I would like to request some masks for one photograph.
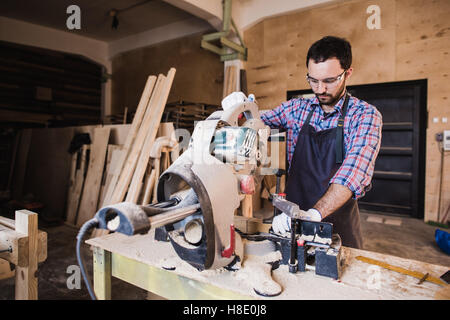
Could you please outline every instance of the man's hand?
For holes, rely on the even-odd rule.
[[[273,219],[272,224],[272,228],[274,232],[274,233],[282,235],[283,234],[290,231],[291,229],[291,218],[283,212],[283,213],[276,215]]]
[[[320,222],[322,219],[322,217],[320,213],[317,209],[312,208],[307,211],[303,211],[302,210],[300,219],[310,221]]]
[[[287,215],[285,213],[281,213],[273,218],[272,224],[272,228],[274,233],[282,235],[283,234],[291,231],[291,218]],[[300,210],[300,219],[303,220],[320,222],[323,219],[319,211],[313,208],[312,208],[307,211]]]

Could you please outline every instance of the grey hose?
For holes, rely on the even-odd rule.
[[[81,255],[81,245],[84,237],[87,233],[90,230],[98,226],[99,224],[98,220],[95,218],[93,218],[84,223],[82,227],[81,227],[77,236],[76,250],[76,254],[79,266],[85,283],[92,300],[97,300],[97,299],[89,281],[87,277]]]

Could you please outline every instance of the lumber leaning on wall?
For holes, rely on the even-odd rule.
[[[152,146],[155,141],[158,130],[167,100],[173,81],[175,74],[175,70],[173,67],[169,72],[163,87],[161,95],[155,106],[153,113],[152,121],[150,125],[149,131],[147,133],[146,139],[138,161],[137,166],[132,179],[130,187],[128,190],[129,198],[127,195],[127,200],[136,202],[139,195],[142,184],[142,182],[148,163],[150,155],[150,151]]]
[[[96,128],[94,131],[94,137],[91,149],[89,164],[79,210],[76,225],[80,227],[95,214],[97,210],[97,206],[105,161],[107,148],[110,135],[110,127],[105,127],[103,128]]]
[[[121,202],[124,198],[132,178],[133,173],[137,163],[139,155],[145,141],[145,137],[152,119],[152,107],[159,98],[161,89],[164,81],[166,77],[161,74],[158,77],[154,90],[137,135],[132,147],[131,151],[128,156],[119,177],[117,184],[114,189],[114,191],[108,204],[113,204]]]
[[[140,99],[136,112],[132,121],[131,127],[122,150],[120,158],[117,165],[115,174],[112,176],[110,184],[107,187],[107,191],[104,199],[102,205],[103,206],[111,204],[111,198],[117,183],[118,179],[134,141],[137,134],[147,108],[150,98],[154,90],[155,85],[157,77],[152,75],[148,77],[145,87]]]
[[[79,209],[80,200],[83,189],[85,179],[85,175],[87,158],[87,153],[90,149],[90,145],[83,145],[79,154],[80,158],[80,167],[76,171],[75,176],[74,185],[69,196],[67,200],[66,222],[72,225],[75,225],[77,218],[78,209]]]

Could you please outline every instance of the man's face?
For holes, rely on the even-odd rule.
[[[308,76],[313,79],[310,83],[313,91],[322,105],[333,106],[341,97],[345,90],[345,86],[346,80],[350,75],[352,71],[352,68],[348,69],[345,73],[340,64],[339,60],[336,58],[331,58],[323,62],[315,63],[314,60],[310,59],[308,65]],[[329,81],[335,79],[344,73],[344,75],[333,83]],[[312,81],[313,81],[317,84],[313,85]]]

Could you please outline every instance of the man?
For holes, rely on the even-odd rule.
[[[287,150],[289,169],[286,187],[286,199],[299,205],[306,220],[333,222],[333,231],[341,236],[343,245],[358,248],[362,248],[359,214],[357,199],[363,196],[369,188],[373,173],[375,161],[379,151],[381,139],[382,117],[378,110],[373,106],[348,94],[346,90],[346,83],[353,71],[351,66],[352,56],[350,43],[344,39],[328,36],[314,43],[310,48],[307,55],[306,64],[308,71],[306,78],[315,94],[314,98],[294,98],[267,112],[261,114],[261,119],[272,128],[287,130]],[[274,217],[272,224],[273,231],[280,234],[290,231],[290,218],[283,213]]]

